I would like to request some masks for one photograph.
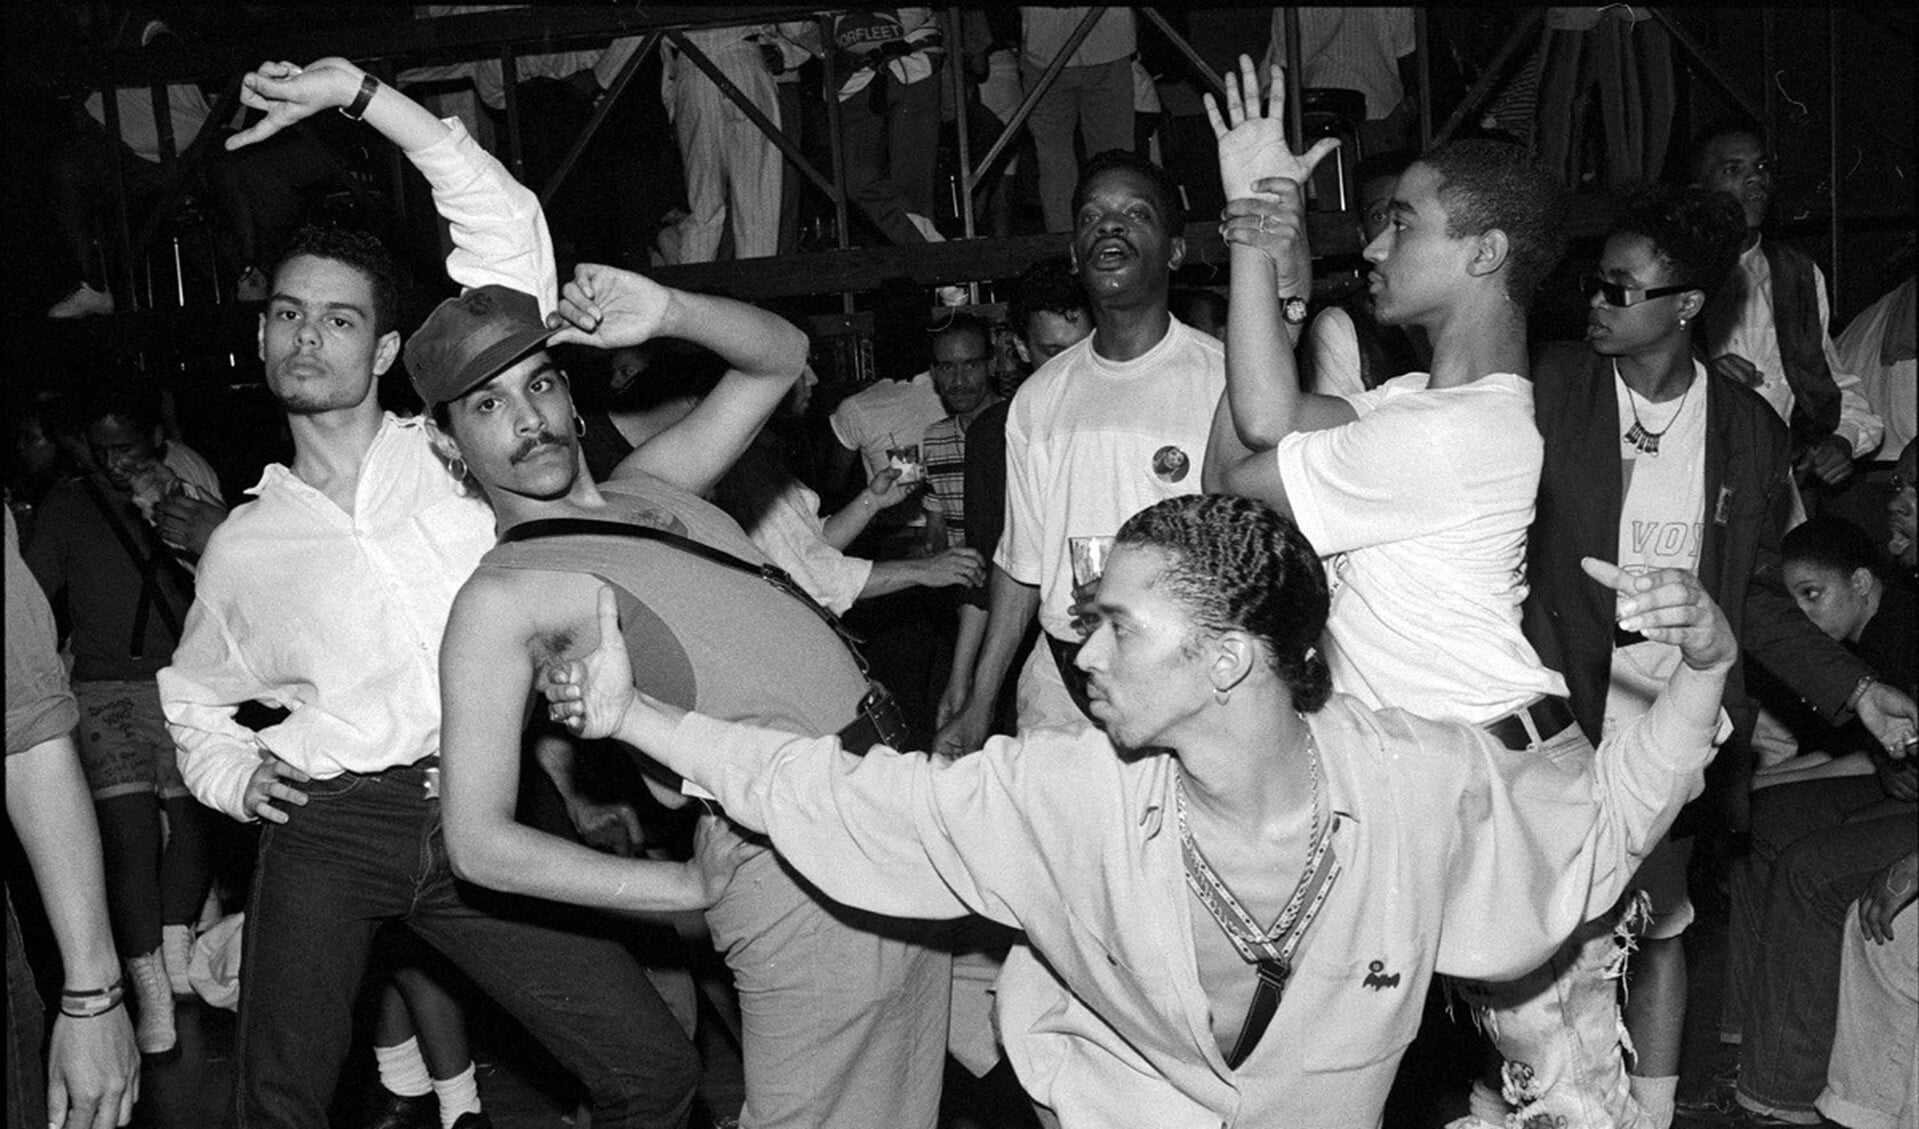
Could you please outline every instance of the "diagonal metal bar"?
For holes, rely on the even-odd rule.
[[[1660,7],[1650,7],[1649,11],[1686,53],[1693,66],[1703,74],[1714,87],[1743,113],[1754,120],[1763,120],[1747,98],[1740,94],[1727,77],[1708,56],[1699,42]]]
[[[964,64],[964,40],[963,15],[959,7],[949,7],[944,13],[946,42],[956,47],[948,52],[947,69],[950,79],[950,94],[954,108],[959,168],[958,186],[963,238],[971,239],[976,236],[973,202],[971,151],[967,80]],[[977,283],[972,283],[970,299],[977,303]]]
[[[771,121],[704,53],[686,39],[680,30],[669,30],[664,33],[668,41],[698,67],[788,159],[797,169],[829,196],[837,194],[834,185],[807,160],[802,150],[782,133],[778,125]]]
[[[1144,16],[1188,62],[1195,72],[1202,76],[1208,87],[1223,104],[1226,89],[1219,74],[1215,73],[1207,63],[1176,29],[1152,7],[1141,7],[1136,9],[1137,14]]]
[[[543,208],[549,205],[642,64],[661,39],[661,32],[648,32],[595,106],[592,115],[558,166],[539,193],[539,199]]]
[[[1543,18],[1543,9],[1534,8],[1527,10],[1500,50],[1462,101],[1432,138],[1427,148],[1431,149],[1445,143],[1468,115],[1476,111],[1497,82],[1501,79],[1521,47],[1529,38]]]
[[[1419,115],[1419,137],[1421,150],[1428,148],[1433,135],[1431,70],[1429,17],[1427,7],[1415,8],[1415,43],[1418,83]]]
[[[213,125],[229,120],[239,99],[242,77],[234,77],[222,92],[197,136],[176,163],[171,184],[155,203],[135,240],[130,243],[130,252],[135,260],[143,257],[163,224],[173,215],[186,192],[186,185],[193,172],[204,159],[219,131]],[[108,98],[109,105],[118,99]]]
[[[1108,11],[1105,5],[1090,8],[1017,108],[1000,135],[968,179],[968,192],[977,190],[986,170],[991,168],[1015,137],[1038,102],[1051,87],[1070,58],[1078,49],[1098,21]]]

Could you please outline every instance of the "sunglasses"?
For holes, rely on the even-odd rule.
[[[1617,308],[1627,308],[1654,299],[1681,293],[1698,288],[1688,284],[1643,289],[1629,288],[1594,275],[1588,275],[1581,281],[1581,292],[1589,298],[1596,294],[1602,295],[1607,305]]]

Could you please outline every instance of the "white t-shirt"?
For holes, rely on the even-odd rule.
[[[1006,424],[1007,485],[1004,532],[994,561],[1016,580],[1042,587],[1039,621],[1044,629],[1062,640],[1077,641],[1068,613],[1073,583],[1067,540],[1074,536],[1112,536],[1131,515],[1166,498],[1198,493],[1212,418],[1225,386],[1224,349],[1218,341],[1173,319],[1167,335],[1148,352],[1128,362],[1110,361],[1097,355],[1090,336],[1044,364],[1016,393]]]
[[[938,395],[929,372],[922,372],[909,381],[881,380],[842,401],[828,419],[834,435],[844,448],[860,452],[867,481],[888,467],[888,447],[920,445],[926,428],[949,414]]]
[[[1543,666],[1521,631],[1525,550],[1542,464],[1544,446],[1534,423],[1531,386],[1516,374],[1491,374],[1465,386],[1428,391],[1426,373],[1411,373],[1349,399],[1360,418],[1338,428],[1287,435],[1275,454],[1297,524],[1328,562],[1333,591],[1325,648],[1336,688],[1376,708],[1397,707],[1429,717],[1477,723],[1495,719],[1542,695],[1565,695],[1564,679]]]
[[[1707,419],[1706,371],[1696,361],[1693,383],[1679,402],[1651,403],[1634,392],[1614,373],[1618,410],[1623,501],[1618,536],[1617,562],[1626,571],[1637,574],[1665,568],[1695,570],[1699,561],[1705,518],[1704,456]],[[1622,724],[1644,714],[1672,676],[1681,658],[1678,646],[1645,639],[1613,651],[1603,733],[1611,734]],[[1657,453],[1646,452],[1625,438],[1635,419],[1646,431],[1658,433]]]

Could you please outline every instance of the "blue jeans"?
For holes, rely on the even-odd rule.
[[[455,881],[446,857],[439,802],[425,796],[425,770],[414,765],[369,775],[351,774],[307,785],[308,804],[287,806],[288,822],[268,825],[262,836],[245,930],[237,1050],[236,1100],[239,1129],[268,1126],[322,1129],[352,1034],[352,1011],[378,924],[396,918],[441,952],[523,1024],[590,1091],[594,1128],[684,1125],[693,1099],[699,1064],[691,1044],[631,955],[589,914],[550,903],[497,895]]]
[[[1889,803],[1876,776],[1857,776],[1764,788],[1752,798],[1752,851],[1733,872],[1726,1006],[1742,1037],[1738,1089],[1742,1104],[1768,1113],[1810,1115],[1824,1082],[1834,1032],[1844,928],[1848,913],[1874,873],[1919,846],[1913,805]]]

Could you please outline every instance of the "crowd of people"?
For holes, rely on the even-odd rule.
[[[261,273],[260,360],[292,449],[234,506],[206,459],[179,440],[150,384],[120,379],[23,417],[48,465],[8,487],[8,809],[45,903],[65,978],[48,1028],[9,913],[9,1124],[124,1125],[139,1095],[140,1058],[173,1048],[176,998],[237,1006],[236,1125],[326,1126],[369,975],[388,980],[374,1034],[382,1129],[488,1127],[464,1033],[464,993],[498,1003],[575,1079],[593,1126],[937,1126],[948,1055],[979,1076],[1004,1059],[1040,1125],[1377,1125],[1435,983],[1463,1002],[1489,1046],[1457,1126],[1667,1127],[1679,1111],[1732,1124],[1919,1125],[1915,789],[1913,287],[1909,281],[1834,343],[1820,268],[1762,231],[1773,187],[1767,136],[1750,122],[1703,129],[1683,179],[1627,201],[1588,280],[1585,340],[1538,344],[1529,310],[1566,248],[1562,186],[1518,144],[1470,139],[1358,166],[1367,291],[1315,311],[1306,186],[1337,144],[1288,141],[1282,76],[1245,58],[1208,101],[1230,271],[1226,293],[1174,291],[1188,215],[1183,189],[1126,134],[1062,172],[1059,147],[1040,148],[1041,195],[1072,249],[1018,277],[1004,323],[948,310],[925,326],[924,372],[902,367],[827,412],[833,483],[787,459],[815,387],[806,335],[778,314],[593,262],[562,271],[539,199],[467,130],[346,59],[265,63],[244,78],[235,154],[278,144],[326,109],[365,124],[422,174],[450,234],[449,296],[411,326],[392,253],[366,231],[309,225]],[[840,110],[865,139],[855,199],[895,242],[928,235],[901,177],[927,139],[899,126],[939,37],[903,15],[843,27]],[[1730,863],[1731,939],[1719,1032],[1737,1065],[1700,1094],[1677,1093],[1695,882],[1744,842]],[[1130,15],[1085,35],[1052,123],[1094,139],[1130,53]],[[744,1101],[725,1110],[701,1102],[699,1026],[717,1017],[739,1038]],[[678,60],[671,94],[684,146],[716,115],[704,70]],[[732,197],[735,253],[771,253],[780,209]],[[219,879],[223,822],[258,828],[245,884]],[[778,42],[708,36],[715,65],[772,67]],[[683,931],[723,958],[725,990],[708,999]],[[710,185],[678,246],[717,244]],[[379,379],[399,364],[420,408],[382,404]]]

